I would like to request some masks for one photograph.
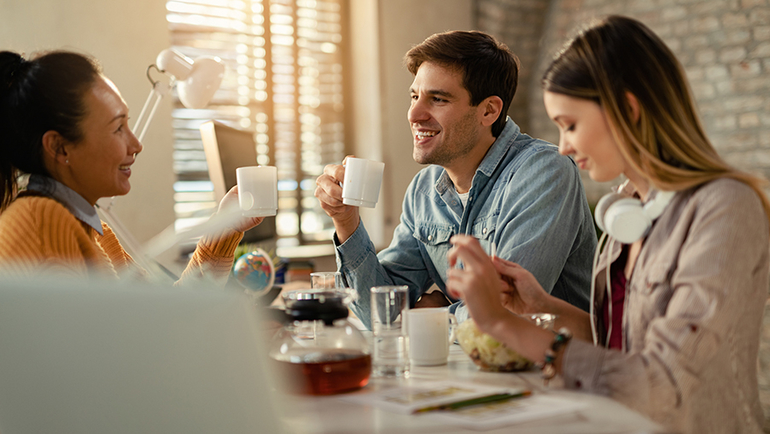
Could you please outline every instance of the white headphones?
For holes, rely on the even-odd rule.
[[[616,240],[624,244],[631,244],[646,235],[650,229],[654,220],[661,215],[677,192],[652,190],[650,193],[651,199],[644,203],[637,199],[615,192],[610,193],[602,197],[595,208],[595,219],[598,226],[604,233],[599,241],[594,255],[593,270],[597,269],[602,244],[606,236],[612,237],[606,248],[612,250],[612,242]],[[606,269],[606,288],[608,300],[612,299],[610,264],[608,263]],[[612,331],[612,305],[611,300],[609,306],[609,321],[605,345],[609,346],[609,341]],[[591,327],[593,342],[598,345],[598,335],[596,329],[596,323],[592,319]],[[594,277],[591,282],[591,300],[594,300],[596,279]],[[590,305],[590,316],[594,318],[594,304],[593,301]],[[628,183],[628,181],[619,187],[618,191],[623,191]]]
[[[645,203],[637,199],[613,192],[602,197],[595,208],[595,220],[600,229],[620,242],[626,244],[630,244],[645,236],[651,227],[654,220],[661,215],[675,194],[675,191],[651,191],[652,198]]]

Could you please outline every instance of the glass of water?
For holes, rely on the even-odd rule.
[[[409,294],[407,286],[379,286],[371,288],[371,321],[373,336],[372,375],[382,377],[408,377],[410,368],[408,349],[407,332],[404,322],[409,306]]]
[[[334,272],[316,272],[310,273],[311,279],[311,288],[314,290],[321,290],[343,288],[344,286],[340,272],[332,271]]]

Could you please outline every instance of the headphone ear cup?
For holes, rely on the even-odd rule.
[[[622,243],[627,244],[633,243],[645,235],[651,226],[652,221],[645,212],[641,203],[638,199],[628,198],[626,197],[614,202],[606,211],[604,218],[605,231],[611,236]]]
[[[612,192],[605,195],[600,199],[595,208],[594,213],[596,223],[599,228],[600,229],[605,232],[607,231],[605,227],[604,220],[607,211],[611,205],[619,200],[626,198],[626,197],[620,194]]]
[[[655,190],[654,195],[651,201],[644,205],[645,214],[653,221],[663,214],[668,205],[676,194],[676,191],[665,191]]]

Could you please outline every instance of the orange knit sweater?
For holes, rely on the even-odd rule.
[[[107,274],[115,277],[133,267],[134,271],[143,272],[123,248],[109,226],[102,222],[103,235],[73,216],[67,208],[54,199],[40,196],[26,196],[15,199],[8,208],[0,214],[0,267],[4,273],[19,276],[29,276],[49,272],[83,278],[96,274]],[[244,234],[232,231],[219,237],[204,237],[199,243],[179,282],[203,276],[217,280],[225,278],[232,268],[234,251]]]

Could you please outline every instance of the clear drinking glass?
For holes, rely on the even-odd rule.
[[[335,271],[333,272],[316,272],[310,273],[311,279],[311,288],[314,290],[343,288],[344,286],[342,279],[341,273]]]
[[[397,377],[408,377],[410,369],[407,334],[404,322],[406,317],[405,313],[409,308],[409,294],[407,286],[380,286],[371,288],[371,322],[373,335],[372,339],[373,347],[372,374],[376,376]]]

